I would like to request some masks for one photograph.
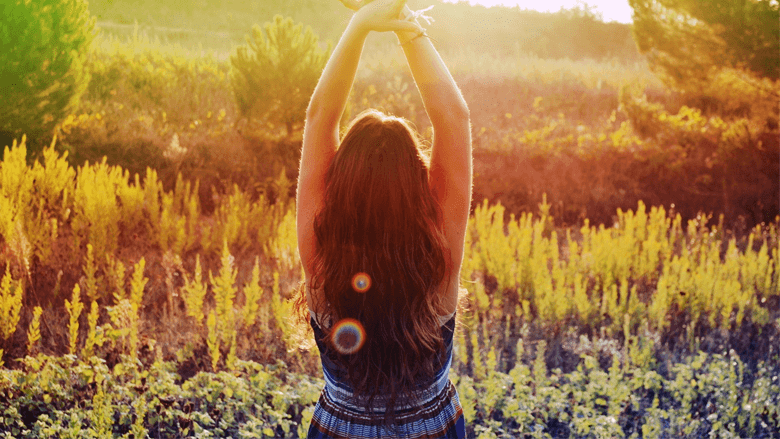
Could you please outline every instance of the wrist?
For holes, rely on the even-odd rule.
[[[394,31],[398,39],[400,44],[402,45],[414,39],[425,32],[425,30],[421,28],[419,31],[410,30]]]
[[[359,38],[365,39],[371,30],[365,22],[358,14],[354,14],[351,19],[347,27],[347,32],[348,32]]]
[[[400,44],[404,44],[406,42],[411,40],[411,39],[416,37],[419,33],[420,32],[408,31],[395,31],[395,33],[398,39]]]

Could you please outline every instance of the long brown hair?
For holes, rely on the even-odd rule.
[[[324,313],[333,323],[349,318],[357,320],[365,328],[365,343],[357,352],[347,355],[330,348],[326,354],[348,372],[348,380],[357,397],[367,397],[369,402],[380,394],[388,397],[387,412],[392,414],[392,407],[400,394],[410,394],[425,378],[432,378],[441,364],[440,354],[444,348],[438,316],[445,313],[441,301],[442,286],[451,266],[449,250],[442,232],[440,209],[432,194],[428,180],[429,161],[422,151],[416,134],[404,120],[369,109],[360,114],[350,125],[327,172],[324,205],[315,217],[314,226],[317,244],[309,288],[321,290],[324,303],[315,303],[314,311]],[[352,281],[356,273],[366,273],[370,278],[370,288],[363,293],[353,288]],[[329,341],[334,327],[318,320]],[[306,301],[300,294],[299,307]]]

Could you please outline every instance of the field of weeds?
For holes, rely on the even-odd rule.
[[[777,110],[771,99],[772,84],[747,81],[727,70],[711,86],[720,93],[714,101],[668,91],[640,62],[544,60],[531,55],[501,56],[464,51],[443,53],[471,109],[475,164],[474,199],[461,282],[468,292],[458,317],[452,373],[471,437],[776,437],[780,428],[780,270],[778,264]],[[294,195],[301,126],[290,132],[270,121],[241,118],[230,85],[229,52],[167,45],[137,31],[134,36],[99,37],[87,62],[92,79],[77,111],[60,124],[56,143],[32,156],[23,140],[5,148],[0,166],[0,395],[0,436],[10,438],[57,437],[292,437],[304,435],[323,382],[312,332],[294,319],[291,302],[302,278],[295,231]],[[429,141],[428,121],[398,49],[380,46],[362,64],[345,119],[371,106],[409,119]]]

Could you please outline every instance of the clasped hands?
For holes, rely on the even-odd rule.
[[[410,10],[406,4],[406,0],[339,0],[348,8],[356,11],[353,20],[357,20],[357,24],[364,30],[381,32],[394,31],[400,33],[411,33],[419,35],[424,34],[425,30],[413,19],[421,17],[430,22],[429,18],[421,13],[431,8],[420,11],[414,12]]]

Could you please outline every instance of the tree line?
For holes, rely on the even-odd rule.
[[[408,4],[413,9],[434,5],[429,14],[436,19],[427,28],[441,50],[464,48],[477,52],[504,55],[531,54],[542,58],[597,59],[617,59],[635,61],[640,59],[631,35],[630,25],[614,22],[604,23],[598,15],[585,6],[553,13],[545,13],[501,6],[495,7],[473,6],[466,2],[450,3],[439,0],[409,0]],[[184,0],[172,6],[151,0],[94,0],[89,2],[89,8],[99,21],[132,23],[136,21],[142,24],[227,32],[234,34],[237,39],[243,40],[243,36],[254,24],[272,21],[274,15],[279,14],[310,26],[324,40],[336,41],[349,18],[349,11],[337,1],[277,0],[264,1],[230,0],[221,1],[203,0]]]

